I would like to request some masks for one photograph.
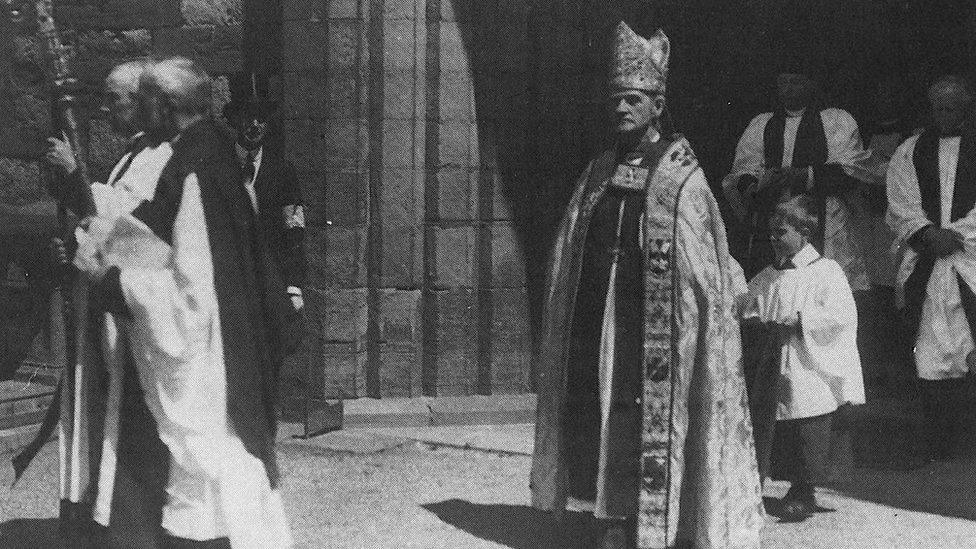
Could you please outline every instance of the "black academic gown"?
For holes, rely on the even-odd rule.
[[[273,487],[277,486],[279,478],[275,454],[277,366],[296,343],[292,326],[295,314],[287,297],[276,266],[271,260],[244,189],[240,187],[240,167],[231,145],[209,121],[201,121],[186,129],[173,146],[173,154],[161,174],[153,199],[138,206],[131,214],[142,221],[160,238],[170,244],[186,177],[193,172],[198,177],[212,258],[226,370],[228,414],[235,433],[240,437],[247,451],[263,461]],[[138,381],[130,363],[126,372],[119,440],[119,462],[107,540],[98,541],[116,547],[164,547],[160,521],[164,501],[169,453],[158,437],[152,417],[139,393]],[[105,310],[124,315],[128,313],[119,283],[119,270],[113,267],[97,289]]]

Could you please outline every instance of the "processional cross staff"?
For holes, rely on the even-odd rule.
[[[90,520],[86,508],[89,486],[88,456],[89,442],[87,406],[91,397],[92,373],[84,363],[83,331],[87,324],[87,283],[81,279],[73,280],[69,267],[60,265],[50,302],[51,351],[54,358],[65,365],[51,406],[36,439],[13,460],[16,478],[20,477],[33,457],[57,427],[60,465],[60,526],[66,540],[77,539]],[[13,23],[27,23],[30,19],[23,14],[32,7],[37,35],[50,94],[53,126],[63,133],[76,155],[80,202],[80,211],[75,212],[80,219],[96,212],[91,189],[85,150],[76,115],[76,94],[80,86],[70,70],[69,51],[62,42],[53,15],[53,0],[4,0]],[[71,237],[66,204],[59,202],[57,212],[59,232],[65,242]],[[71,291],[71,299],[66,298],[66,289]]]

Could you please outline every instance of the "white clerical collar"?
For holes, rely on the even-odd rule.
[[[235,143],[235,148],[240,162],[243,163],[248,158],[252,158],[255,164],[259,163],[263,152],[263,146],[258,147],[255,151],[249,151],[238,143]]]
[[[789,118],[795,118],[802,117],[805,112],[806,108],[802,108],[804,109],[796,110],[792,110],[786,109],[786,116]]]
[[[815,261],[820,258],[820,254],[812,244],[808,243],[790,259],[796,268],[806,267]]]

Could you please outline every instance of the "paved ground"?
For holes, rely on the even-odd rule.
[[[479,427],[475,426],[368,429],[337,432],[308,441],[289,440],[281,449],[287,507],[300,548],[487,548],[544,549],[564,546],[548,516],[529,509],[527,483],[531,445],[531,425]],[[976,457],[902,472],[859,469],[853,483],[823,492],[820,503],[837,511],[818,515],[803,524],[782,524],[769,520],[764,535],[763,549],[810,548],[920,549],[976,547]],[[53,548],[55,528],[56,454],[54,444],[48,445],[20,484],[11,490],[8,470],[0,475],[0,548]],[[780,482],[768,487],[768,496],[780,496],[786,489]]]

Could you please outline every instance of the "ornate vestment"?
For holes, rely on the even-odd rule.
[[[643,305],[641,445],[638,514],[638,545],[642,548],[685,547],[706,548],[758,548],[763,516],[760,487],[742,369],[739,327],[733,312],[737,265],[729,254],[725,230],[716,203],[688,143],[680,136],[664,153],[646,185],[644,211],[640,222],[643,286]],[[575,457],[566,453],[563,416],[566,404],[569,346],[587,231],[594,208],[605,193],[616,165],[614,151],[608,151],[592,162],[580,179],[556,239],[546,300],[546,329],[538,350],[538,412],[531,482],[533,506],[561,513],[567,501],[567,462]],[[607,294],[608,306],[617,290],[611,280]],[[604,322],[613,322],[614,315],[607,315]]]

